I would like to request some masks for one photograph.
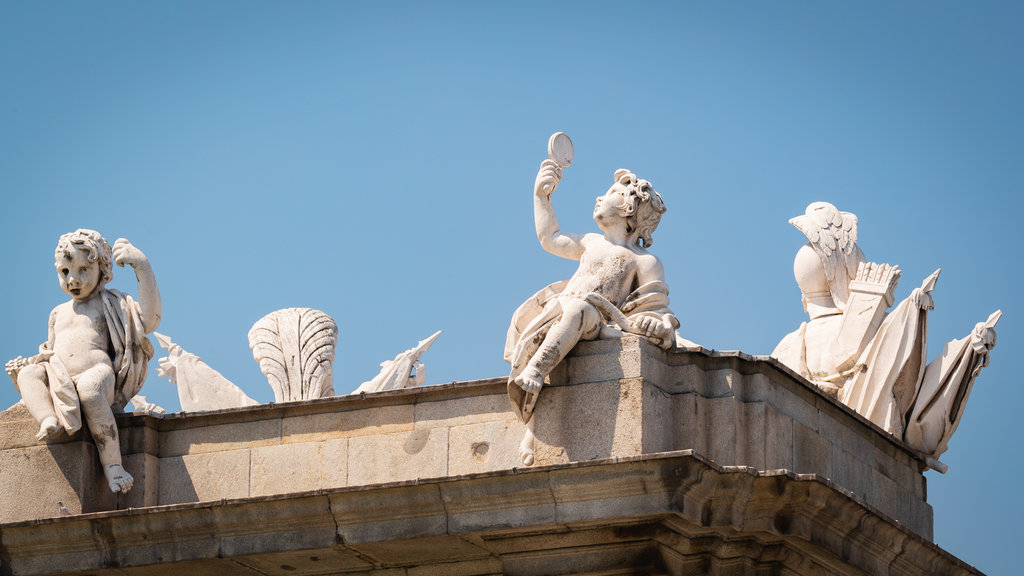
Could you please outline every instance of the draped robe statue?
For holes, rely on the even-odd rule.
[[[772,356],[927,457],[934,468],[945,470],[937,459],[944,451],[961,418],[974,382],[996,341],[994,328],[1002,312],[996,311],[984,322],[979,322],[967,337],[947,343],[935,361],[927,362],[927,318],[939,269],[887,314],[900,274],[898,267],[867,262],[857,243],[857,217],[823,201],[810,204],[804,214],[790,220],[810,241],[798,251],[793,267],[809,320],[779,343]]]

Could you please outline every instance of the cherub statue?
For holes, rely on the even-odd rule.
[[[61,236],[54,254],[60,287],[73,299],[54,308],[49,316],[48,337],[37,356],[27,359],[19,357],[7,363],[7,370],[22,396],[27,409],[40,426],[37,438],[42,441],[53,438],[62,430],[71,435],[81,428],[83,416],[96,444],[104,474],[111,491],[125,493],[131,489],[134,479],[123,468],[115,416],[140,389],[145,379],[148,360],[153,356],[153,346],[145,335],[157,328],[161,317],[161,300],[152,269],[146,256],[125,239],[117,239],[112,250],[107,241],[96,231],[81,229]],[[133,266],[138,280],[139,300],[104,286],[112,279],[112,263]]]
[[[938,461],[961,418],[976,375],[988,362],[988,353],[997,343],[994,328],[1002,312],[996,311],[984,322],[979,323],[968,337],[947,343],[939,357],[927,364],[927,312],[935,307],[932,295],[940,270],[936,271],[888,314],[900,274],[899,267],[868,262],[857,245],[857,216],[837,210],[832,204],[817,201],[807,207],[805,214],[789,220],[810,240],[798,252],[793,267],[809,320],[781,341],[771,355],[887,431],[926,455],[931,466],[943,472],[945,467]]]
[[[554,152],[541,165],[534,185],[534,213],[537,236],[543,248],[555,255],[581,262],[571,279],[546,287],[521,306],[513,317],[505,347],[505,358],[512,366],[508,387],[510,398],[528,429],[519,450],[524,463],[533,464],[533,410],[545,378],[580,340],[620,337],[624,331],[639,334],[665,348],[675,345],[678,321],[668,308],[668,290],[661,261],[647,250],[653,244],[652,235],[666,209],[660,196],[647,181],[624,169],[614,172],[612,187],[596,200],[593,217],[602,234],[565,234],[559,228],[550,196],[560,182],[565,164],[556,161]]]

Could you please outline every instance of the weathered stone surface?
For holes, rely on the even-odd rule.
[[[425,428],[403,432],[370,436],[361,436],[350,438],[348,445],[348,481],[350,485],[370,484],[420,478],[437,478],[447,475],[448,428]]]
[[[317,441],[335,438],[345,438],[354,436],[379,435],[409,430],[413,427],[415,404],[407,403],[398,405],[372,406],[361,409],[351,409],[288,417],[283,419],[281,432],[285,443]]]
[[[76,461],[65,468],[81,471],[66,474],[52,454],[81,459],[93,448],[87,438],[51,444],[31,460],[34,472],[18,466],[1,468],[0,511],[8,522],[56,515],[54,503],[34,497],[41,485],[53,486],[61,495],[52,497],[74,512],[87,511],[251,497],[512,470],[522,466],[516,452],[524,429],[507,399],[504,378],[490,380],[193,414],[159,416],[130,414],[118,418],[126,467],[136,478],[136,490],[127,498],[105,500],[98,494],[100,469],[96,461]],[[665,352],[634,336],[618,341],[583,342],[570,356],[568,362],[624,364],[634,377],[581,382],[571,378],[571,369],[558,368],[541,397],[536,423],[538,465],[561,465],[612,457],[632,457],[688,448],[718,464],[817,475],[920,534],[931,534],[931,511],[925,499],[923,461],[906,446],[778,365],[776,361],[751,357],[741,353]],[[20,462],[22,448],[0,449],[0,461]],[[18,409],[0,415],[0,426],[19,427]],[[895,494],[909,505],[886,500]]]
[[[159,505],[180,503],[213,501],[223,499],[249,497],[250,477],[250,450],[243,449],[211,453],[191,454],[162,458],[159,467]]]
[[[319,445],[315,443],[304,443],[253,448],[250,453],[249,496],[260,496],[314,490],[321,487],[320,466],[312,465],[320,462]]]
[[[356,487],[311,493],[103,513],[4,525],[0,531],[0,555],[10,573],[28,576],[112,569],[110,573],[143,576],[171,574],[170,566],[191,574],[283,576],[289,574],[363,573],[378,576],[398,574],[608,574],[610,570],[625,573],[686,574],[690,573],[751,574],[767,569],[780,574],[963,575],[979,573],[918,535],[883,517],[823,479],[786,473],[760,473],[748,468],[723,468],[687,451],[651,456],[609,460],[372,487]]]
[[[234,421],[222,424],[215,418],[204,415],[196,418],[196,423],[205,425],[191,426],[168,430],[163,434],[160,444],[160,457],[164,458],[189,454],[197,454],[228,451],[237,449],[276,445],[281,443],[282,431],[282,423],[280,418]]]
[[[509,462],[518,462],[518,445],[523,433],[523,424],[516,420],[504,420],[454,426],[449,429],[448,465],[448,475],[452,476],[506,469],[509,468]]]

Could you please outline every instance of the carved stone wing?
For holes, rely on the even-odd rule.
[[[855,277],[859,264],[866,260],[857,245],[857,218],[854,214],[840,211],[832,204],[825,202],[814,202],[807,207],[805,214],[791,219],[790,223],[803,232],[822,262],[834,302],[840,309],[845,311],[849,295],[849,283]]]
[[[331,317],[321,311],[305,308],[287,308],[270,313],[255,323],[248,334],[249,344],[255,358],[274,391],[276,402],[312,399],[334,395],[332,370],[337,340],[337,326]]]

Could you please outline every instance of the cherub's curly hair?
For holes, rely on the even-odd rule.
[[[87,252],[89,262],[98,262],[101,274],[100,282],[98,287],[102,287],[113,278],[112,269],[112,250],[107,241],[98,232],[87,229],[79,229],[74,232],[68,233],[61,236],[55,251],[55,267],[60,268],[65,260],[72,258],[75,250],[83,250]]]
[[[627,188],[623,203],[617,207],[627,219],[627,232],[638,231],[637,245],[648,249],[653,243],[652,234],[659,224],[661,216],[667,209],[661,197],[647,180],[638,179],[636,175],[625,169],[619,169],[614,174],[615,182],[623,185]]]

